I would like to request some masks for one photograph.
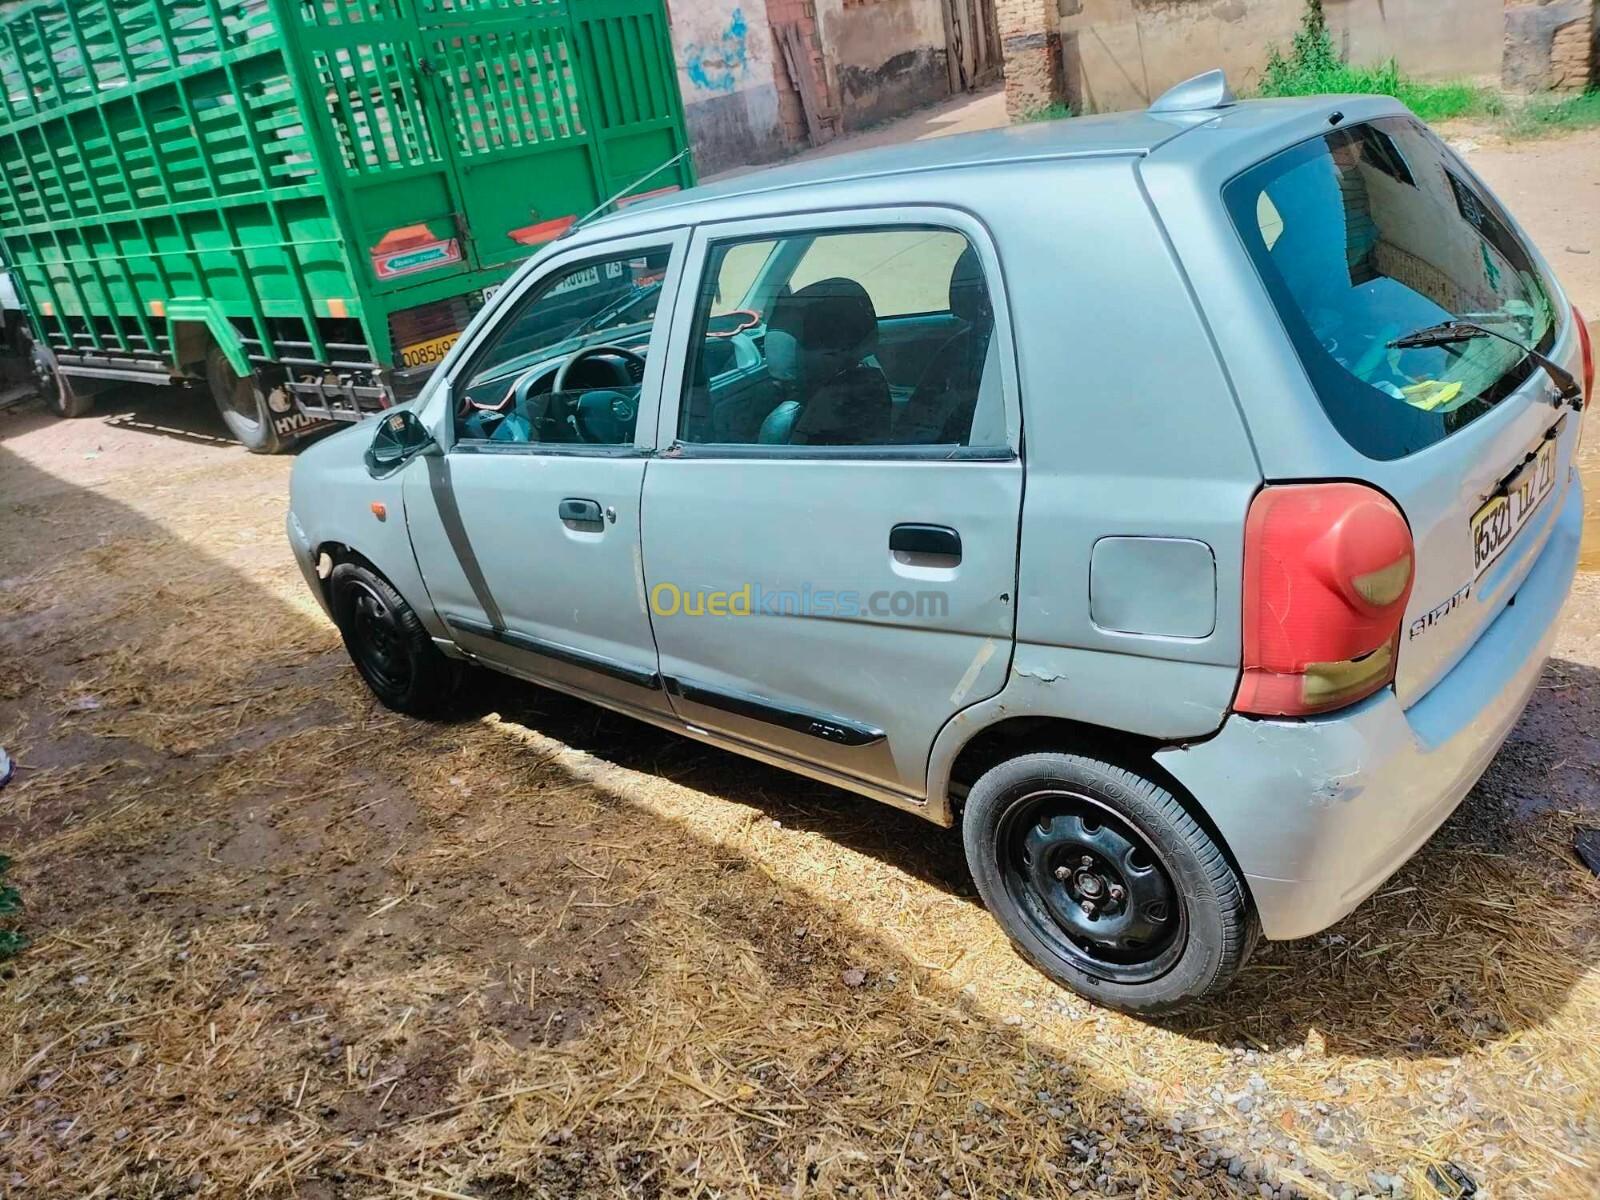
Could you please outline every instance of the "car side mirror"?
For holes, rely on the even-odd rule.
[[[385,475],[397,469],[420,454],[439,451],[438,443],[413,411],[402,409],[379,418],[377,429],[365,456],[366,466],[374,476]]]

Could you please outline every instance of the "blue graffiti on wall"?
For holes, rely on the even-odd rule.
[[[747,40],[748,27],[741,8],[734,8],[727,28],[716,42],[708,45],[696,43],[685,47],[685,69],[690,81],[701,90],[726,93],[734,91],[739,81],[746,73],[748,61]]]

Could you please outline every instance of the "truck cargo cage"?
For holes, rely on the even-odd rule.
[[[35,333],[64,375],[104,379],[203,379],[207,354],[223,354],[236,374],[257,373],[306,415],[351,420],[391,403],[402,375],[413,388],[481,305],[481,295],[599,199],[672,157],[686,142],[662,0],[28,0],[0,7],[0,243],[31,312]],[[648,188],[688,186],[694,175],[686,160]]]

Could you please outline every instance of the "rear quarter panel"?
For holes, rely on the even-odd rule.
[[[1236,687],[1240,658],[1242,522],[1261,475],[1228,378],[1190,287],[1141,187],[1134,157],[1088,159],[1035,168],[1042,177],[1017,190],[1023,208],[994,223],[1015,317],[1024,416],[1027,474],[1022,526],[1017,641],[1012,681],[999,699],[1010,711],[1030,710],[1172,740],[1209,734],[1221,725]],[[1202,636],[1164,636],[1103,628],[1091,613],[1091,565],[1097,542],[1111,537],[1205,543],[1215,564],[1213,622]],[[1131,591],[1168,588],[1175,582],[1156,574],[1120,582]]]

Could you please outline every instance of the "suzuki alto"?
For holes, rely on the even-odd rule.
[[[309,447],[294,466],[288,533],[301,568],[377,698],[405,714],[440,711],[463,664],[481,664],[958,827],[978,892],[1021,953],[1057,982],[1124,1011],[1165,1012],[1220,990],[1265,937],[1305,938],[1344,917],[1422,846],[1482,774],[1534,691],[1576,566],[1584,505],[1574,461],[1595,369],[1584,325],[1526,234],[1465,162],[1393,99],[1335,97],[1237,102],[1214,72],[1175,88],[1147,111],[1030,125],[826,158],[644,200],[575,228],[534,257],[482,310],[418,399]]]

